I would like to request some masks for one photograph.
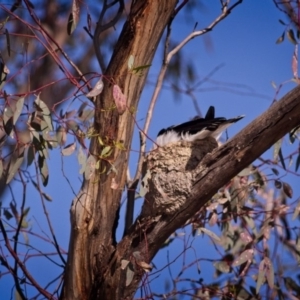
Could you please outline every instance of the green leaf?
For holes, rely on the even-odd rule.
[[[299,139],[298,136],[300,132],[300,126],[295,127],[293,130],[291,130],[289,134],[290,140],[291,143],[293,144],[296,139]],[[298,82],[297,83],[298,85]]]
[[[79,11],[80,13],[79,1],[77,0],[73,0],[72,8],[72,12],[70,13],[68,21],[67,30],[68,35],[71,35],[76,28],[79,20]]]
[[[56,136],[58,144],[61,146],[63,146],[65,143],[67,138],[66,129],[63,127],[59,126],[56,132]]]
[[[279,20],[279,24],[280,23],[285,26],[287,25],[284,23],[285,22],[280,19]]]
[[[78,114],[78,116],[80,116],[85,108],[87,105],[88,107],[88,101],[87,103],[86,101],[82,103],[79,108],[77,112]]]
[[[33,185],[37,190],[38,191],[40,192],[40,189],[38,185],[35,181],[31,179],[31,181]]]
[[[126,149],[123,142],[115,141],[114,140],[114,145],[117,149],[122,150],[126,150]]]
[[[8,172],[8,176],[6,182],[7,185],[14,177],[18,171],[21,166],[24,159],[24,148],[17,148],[11,159],[9,168]]]
[[[297,137],[297,135],[294,135],[291,131],[289,134],[290,143],[293,144],[295,141]]]
[[[62,150],[61,152],[63,156],[68,156],[72,154],[74,152],[76,148],[76,143],[75,142],[68,145],[63,149]]]
[[[73,131],[75,132],[79,129],[79,125],[73,120],[68,120],[66,123],[66,125],[68,129]]]
[[[230,267],[227,262],[223,261],[220,261],[213,263],[214,267],[219,271],[223,273],[229,273],[230,271]]]
[[[79,120],[83,122],[87,122],[88,121],[94,117],[95,110],[93,109],[86,109],[82,111],[82,112],[78,118]]]
[[[285,164],[284,159],[281,148],[280,147],[279,154],[278,152],[280,160],[282,165],[285,170],[286,170],[286,168]]]
[[[125,259],[121,260],[121,269],[124,270],[127,266],[129,263],[129,261],[127,260],[123,260]]]
[[[43,135],[43,136],[47,144],[47,147],[51,149],[56,148],[58,147],[58,143],[56,133],[52,132],[48,132]]]
[[[127,269],[126,272],[126,284],[125,282],[126,287],[129,286],[132,281],[134,276],[134,273],[133,268],[134,270],[132,263],[129,263],[129,264],[126,269]]]
[[[248,249],[244,251],[234,260],[234,262],[232,264],[233,268],[234,267],[238,266],[246,262],[251,261],[252,261],[254,253],[253,249]]]
[[[22,214],[24,218],[25,217],[26,217],[30,210],[30,207],[27,207],[23,212]]]
[[[86,97],[95,97],[99,95],[103,90],[104,86],[104,84],[102,80],[102,78],[100,78],[90,92],[86,94]]]
[[[3,162],[1,158],[0,160],[0,179],[2,177],[3,171]]]
[[[101,146],[104,146],[105,145],[101,137],[98,137],[98,141]]]
[[[11,53],[11,51],[10,36],[8,31],[5,27],[5,33],[7,45],[7,49],[8,55],[9,57]]]
[[[106,157],[110,155],[112,151],[111,147],[109,146],[105,146],[107,147],[104,147],[102,151],[100,156],[102,157]]]
[[[281,189],[282,185],[281,181],[279,180],[275,180],[274,184],[277,189]]]
[[[291,29],[287,31],[287,36],[291,43],[294,43],[292,44],[297,45],[297,43],[294,33],[295,32]]]
[[[98,160],[95,165],[95,169],[98,170],[99,170],[101,164],[101,160]]]
[[[9,211],[10,210],[4,209],[4,213],[3,213],[6,219],[9,220],[14,217],[13,216]]]
[[[21,97],[21,99],[20,97],[16,103],[16,107],[15,111],[13,115],[13,124],[15,125],[18,119],[22,112],[24,104],[25,97]]]
[[[283,34],[276,40],[276,44],[280,44],[281,43],[284,41],[285,33],[284,31]]]
[[[105,165],[101,171],[100,169],[100,174],[104,174],[106,171],[106,167]],[[100,164],[98,168],[99,170],[100,168]],[[101,161],[99,159],[99,161],[97,163]]]
[[[39,133],[32,127],[29,126],[30,134],[34,144],[40,144],[41,137]]]
[[[261,287],[265,280],[265,274],[264,265],[264,261],[263,259],[260,263],[259,267],[259,271],[257,280],[256,289],[256,294],[258,294]]]
[[[297,173],[300,163],[300,152],[297,157],[296,163],[295,166],[295,170]]]
[[[221,243],[221,239],[213,232],[203,227],[202,227],[197,230],[201,231],[206,234],[210,237],[215,241],[219,243]]]
[[[168,238],[160,248],[161,249],[168,247],[175,239],[173,238]]]
[[[5,84],[7,78],[7,74],[11,73],[10,72],[8,68],[5,64],[0,61],[0,89],[2,89]]]
[[[43,140],[47,140],[49,131],[50,129],[47,122],[43,120],[41,120],[41,125],[40,123],[43,138],[45,139]]]
[[[52,201],[52,200],[51,196],[46,193],[42,192],[43,197],[48,201]]]
[[[253,177],[256,183],[261,187],[263,187],[265,184],[265,178],[263,173],[261,173],[257,168],[256,172],[253,173]]]
[[[246,221],[247,224],[251,230],[252,230],[254,235],[257,236],[257,232],[256,225],[252,217],[246,216],[247,215],[243,216],[243,220]]]
[[[289,157],[288,169],[289,168],[292,166],[293,162],[293,157],[291,154]]]
[[[75,21],[74,23],[73,13],[71,12],[68,19],[67,27],[67,31],[68,35],[71,35],[74,30],[75,30],[76,26]]]
[[[42,147],[38,152],[39,154],[45,158],[49,158],[49,155],[48,150],[45,146],[44,148],[44,144],[40,146]]]
[[[38,160],[38,164],[40,171],[40,175],[42,182],[44,186],[47,186],[49,177],[49,172],[46,160],[46,158],[41,155],[39,155]]]
[[[277,163],[278,159],[279,151],[280,151],[282,143],[282,139],[278,140],[274,145],[273,156],[274,161],[276,161]]]
[[[37,109],[42,112],[43,116],[43,120],[47,123],[49,132],[50,131],[53,131],[53,128],[51,115],[50,111],[48,107],[38,96],[35,100],[34,103]]]
[[[298,197],[297,201],[297,205],[294,211],[292,218],[292,220],[295,220],[298,216],[300,212],[300,200]]]
[[[248,167],[242,170],[238,175],[238,176],[242,177],[251,175],[253,173],[253,169],[252,166],[250,167]]]
[[[10,135],[13,128],[13,113],[14,115],[12,108],[8,105],[6,105],[6,106],[3,113],[3,119],[4,129],[7,135]]]
[[[3,121],[5,125],[12,116],[13,118],[13,113],[14,115],[12,108],[8,105],[7,104],[4,110],[3,117]]]
[[[287,197],[292,198],[293,196],[293,190],[290,185],[286,182],[282,182],[283,186],[283,190]]]
[[[291,290],[295,292],[299,295],[300,291],[300,286],[290,277],[283,277],[285,285],[288,290]]]
[[[132,71],[137,74],[138,73],[142,71],[151,67],[151,64],[147,64],[149,65],[144,65],[133,68]]]
[[[79,165],[81,165],[81,168],[79,172],[81,174],[83,174],[85,170],[86,166],[87,159],[86,155],[83,151],[82,147],[80,145],[77,158],[78,160]]]
[[[269,287],[272,289],[274,288],[274,270],[273,265],[271,261],[268,257],[265,257],[264,260],[265,260],[266,270],[266,276]]]
[[[29,224],[27,220],[25,219],[27,218],[23,218],[22,220],[21,227],[23,229],[25,229],[29,227]]]

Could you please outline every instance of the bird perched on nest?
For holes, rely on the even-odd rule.
[[[204,139],[208,137],[213,137],[218,141],[223,131],[229,127],[232,124],[238,121],[244,117],[244,115],[239,116],[231,119],[227,119],[222,117],[215,118],[215,108],[212,106],[210,106],[206,114],[205,118],[201,118],[197,117],[192,120],[175,126],[171,126],[165,129],[160,130],[157,136],[156,145],[162,147],[167,145],[171,143],[175,143],[181,141],[186,141],[191,142]]]

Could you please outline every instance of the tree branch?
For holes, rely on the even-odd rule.
[[[176,213],[170,214],[152,215],[142,212],[135,223],[130,229],[128,234],[119,244],[112,263],[121,260],[129,260],[133,252],[148,253],[143,257],[146,262],[150,262],[155,255],[159,250],[164,242],[175,230],[181,226],[212,198],[215,193],[235,176],[271,147],[274,143],[294,128],[300,125],[300,87],[299,85],[279,101],[274,103],[268,110],[251,123],[237,135],[221,147],[214,150],[206,155],[195,171],[197,172],[196,179],[191,190],[190,196]],[[140,269],[135,271],[135,276],[131,284],[126,291],[126,296],[130,297],[134,291],[144,271]]]
[[[17,254],[18,253],[15,253],[9,241],[9,239],[6,233],[5,228],[2,222],[1,217],[0,219],[0,227],[5,243],[6,246],[9,252],[22,271],[23,271],[24,275],[30,282],[39,292],[42,295],[48,299],[51,299],[52,295],[41,287],[36,281],[33,276],[29,273],[26,267],[23,263],[19,258]],[[21,292],[20,297],[22,294]],[[17,274],[14,275],[17,276]]]
[[[97,59],[99,63],[99,65],[102,71],[102,73],[104,73],[106,68],[103,61],[100,48],[100,36],[103,32],[111,27],[115,26],[115,25],[121,17],[124,9],[124,0],[116,0],[110,3],[107,3],[107,0],[105,0],[103,4],[103,7],[98,20],[94,34],[93,40],[94,44],[94,47]],[[119,3],[119,8],[116,14],[112,20],[105,24],[103,24],[103,20],[106,13],[108,9],[115,5],[115,4]]]

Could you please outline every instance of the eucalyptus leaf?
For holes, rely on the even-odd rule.
[[[13,115],[13,124],[16,124],[17,121],[22,112],[24,104],[25,97],[21,97],[21,99],[20,97],[16,103],[16,107]]]
[[[49,172],[46,160],[46,158],[40,155],[39,154],[38,160],[38,164],[40,172],[40,176],[43,184],[45,186],[47,186],[49,177]]]

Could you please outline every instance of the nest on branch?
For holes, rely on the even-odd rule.
[[[212,152],[218,145],[216,139],[209,137],[202,140],[198,140],[194,142],[189,142],[183,141],[155,149],[148,154],[143,165],[143,171],[142,188],[145,192],[145,198],[142,210],[142,216],[152,216],[166,214],[173,214],[180,209],[191,195],[191,190],[197,174],[201,171],[201,167],[199,168],[199,164],[206,154]]]

